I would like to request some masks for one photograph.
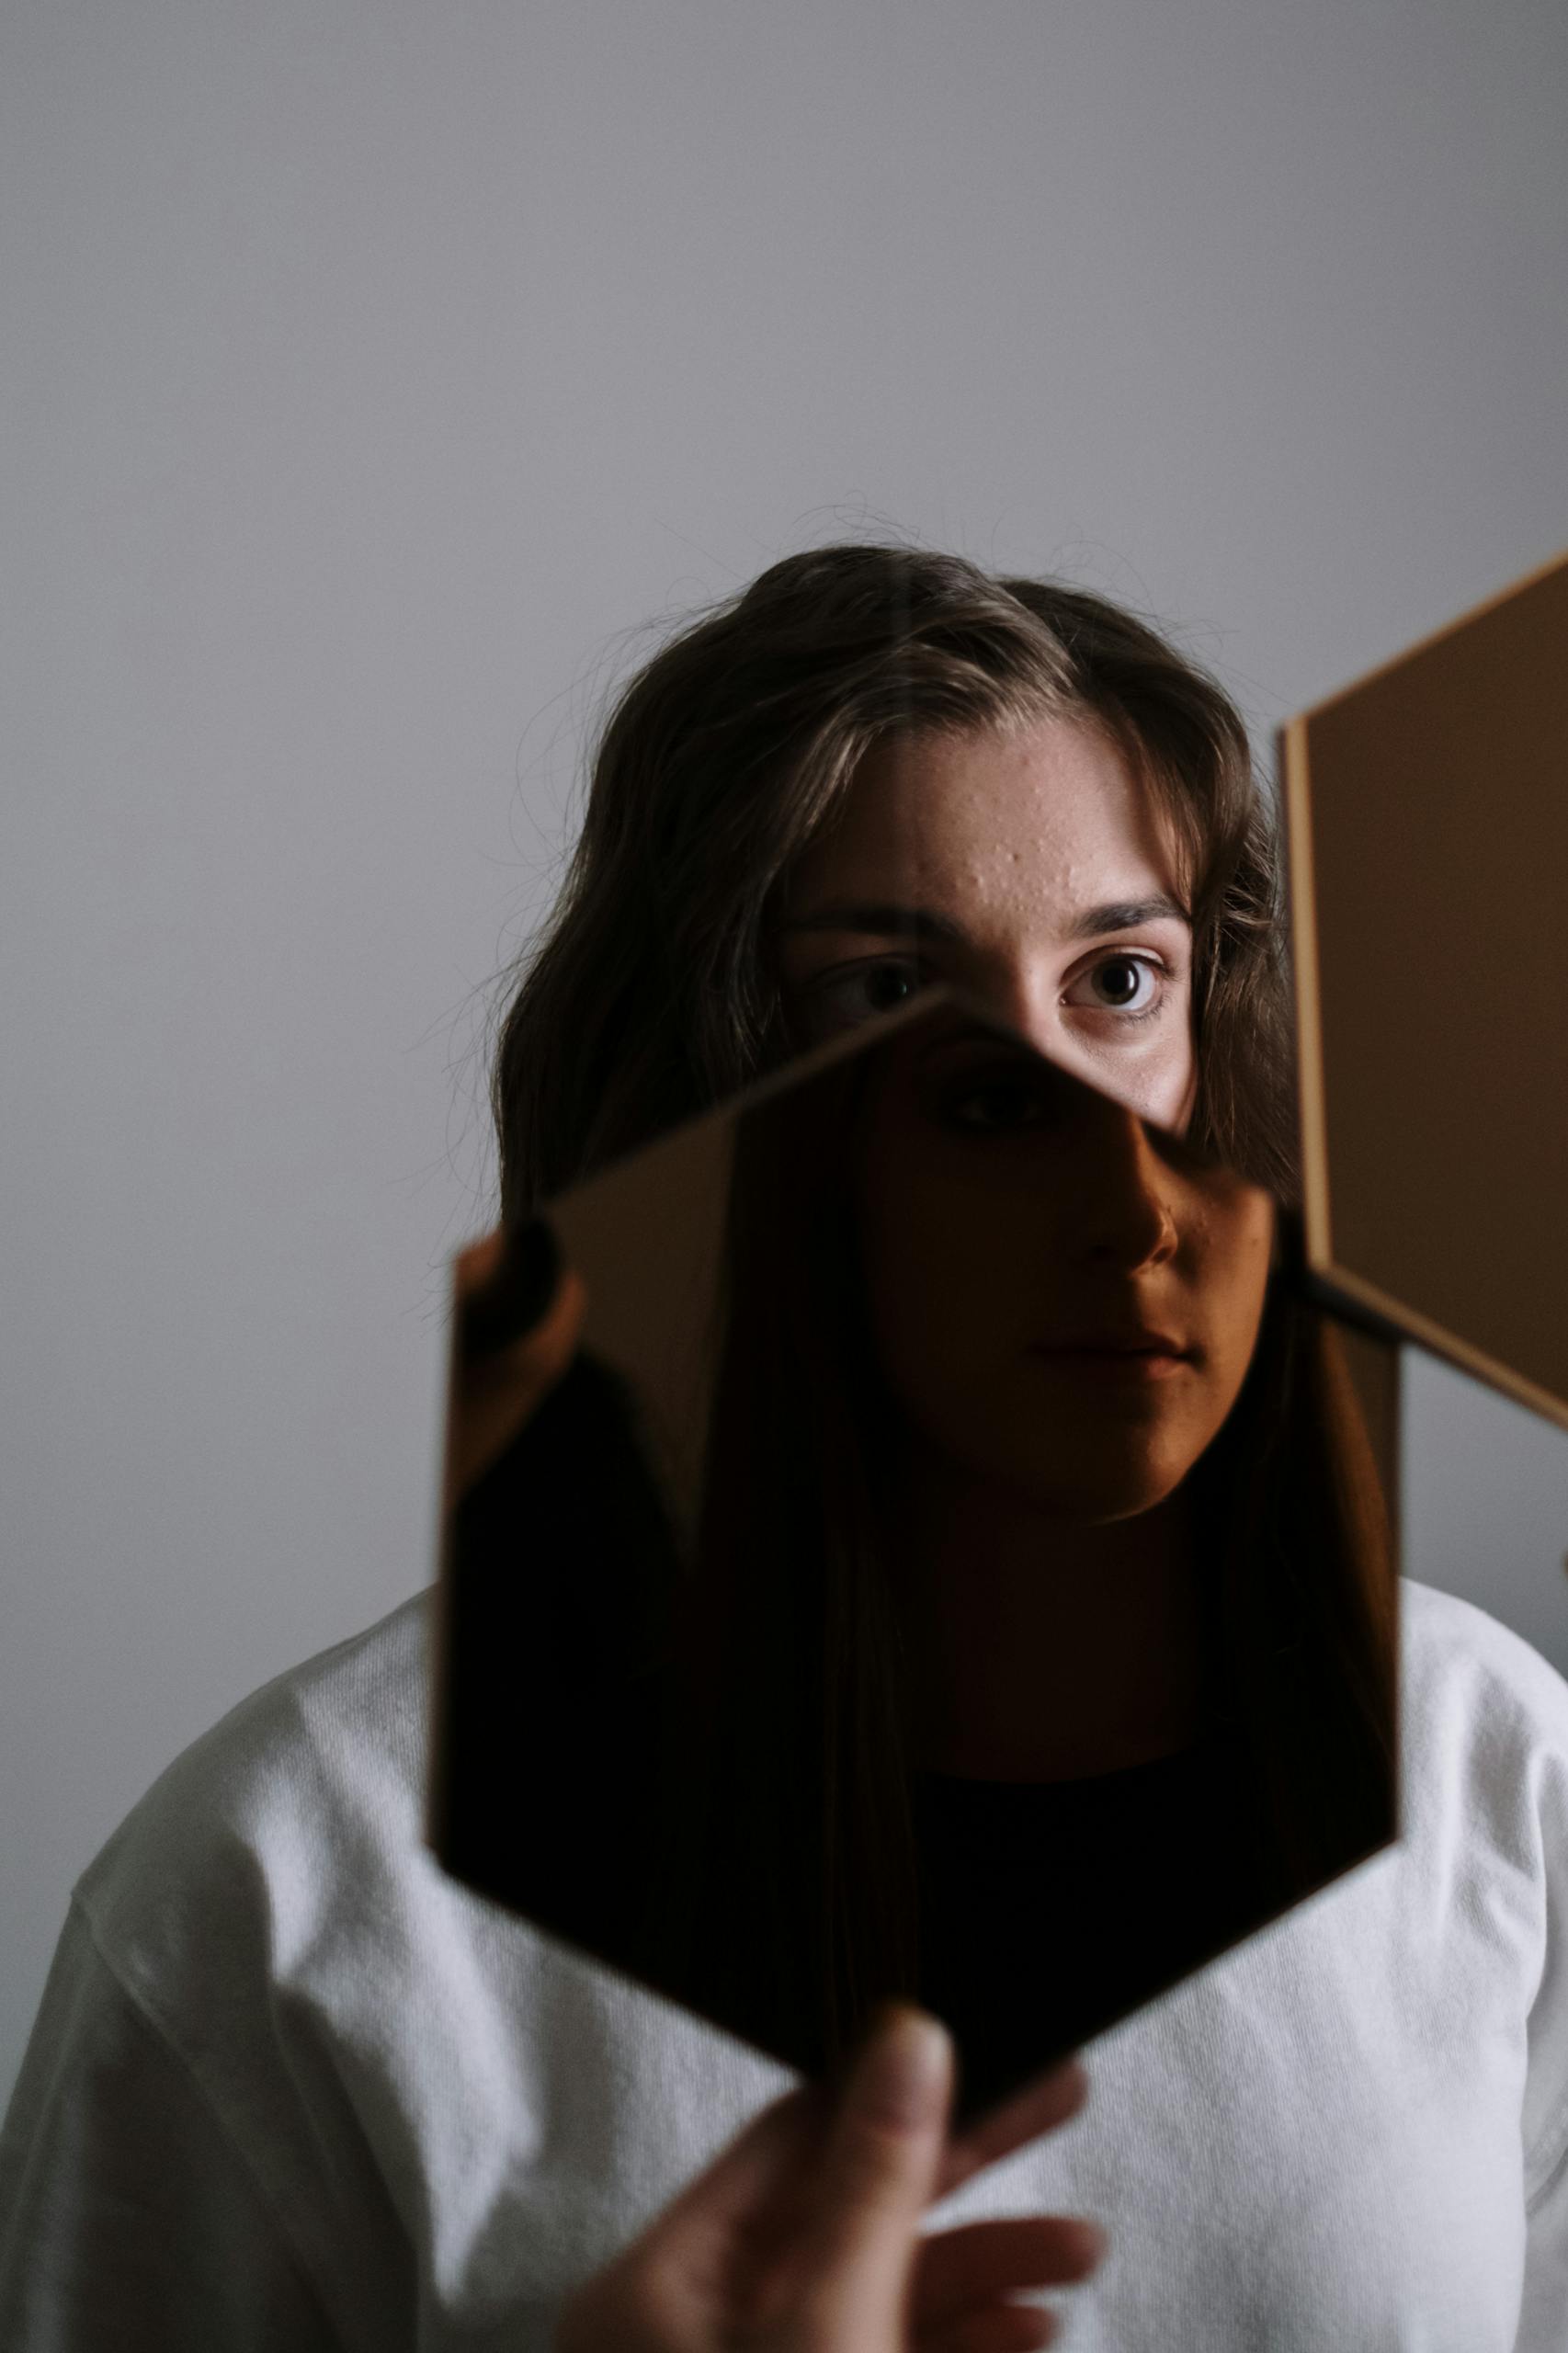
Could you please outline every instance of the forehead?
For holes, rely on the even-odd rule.
[[[923,732],[886,739],[862,763],[834,817],[800,858],[787,895],[792,912],[829,897],[906,897],[995,910],[1074,906],[1109,898],[1179,895],[1177,853],[1171,828],[1126,754],[1107,732],[1083,718],[1059,717],[1021,726],[963,733]]]

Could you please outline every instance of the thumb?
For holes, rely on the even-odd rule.
[[[903,2315],[924,2211],[937,2191],[946,2142],[953,2070],[950,2039],[935,2018],[902,2005],[885,2012],[849,2073],[819,2165],[817,2185],[798,2251],[811,2323],[803,2341],[824,2353],[896,2347],[903,2343]]]

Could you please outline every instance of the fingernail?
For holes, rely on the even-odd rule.
[[[506,1232],[502,1260],[494,1277],[476,1296],[465,1303],[460,1315],[460,1336],[464,1355],[472,1359],[494,1354],[519,1340],[541,1320],[554,1298],[562,1269],[561,1252],[550,1226],[540,1218]]]
[[[851,2079],[852,2104],[875,2121],[910,2131],[940,2119],[950,2093],[951,2043],[945,2028],[927,2014],[902,2004],[884,2013],[874,2027]]]
[[[1077,2218],[1080,2243],[1079,2253],[1083,2277],[1087,2278],[1103,2261],[1109,2246],[1106,2232],[1097,2223],[1084,2218]]]

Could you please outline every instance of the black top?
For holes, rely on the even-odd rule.
[[[915,1824],[921,1887],[921,1998],[952,2027],[960,2057],[960,2108],[970,2113],[1019,2084],[1267,1919],[1271,1908],[1256,1859],[1259,1851],[1247,1778],[1235,1747],[1218,1738],[1173,1757],[1093,1778],[1046,1783],[1010,1783],[922,1775],[915,1786]]]

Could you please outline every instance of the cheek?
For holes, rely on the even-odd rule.
[[[1153,1124],[1176,1134],[1184,1134],[1190,1124],[1198,1089],[1198,1071],[1189,1022],[1162,1045],[1147,1075],[1147,1095],[1141,1112]]]
[[[1216,1308],[1210,1324],[1210,1356],[1223,1414],[1228,1414],[1241,1389],[1255,1355],[1267,1299],[1271,1262],[1272,1231],[1258,1231],[1256,1226],[1232,1238],[1232,1246],[1221,1254],[1209,1288]]]
[[[1105,1096],[1154,1126],[1179,1135],[1185,1133],[1191,1121],[1198,1087],[1197,1063],[1189,1028],[1184,1027],[1142,1049],[1119,1048],[1114,1055],[1091,1050],[1071,1034],[1052,1040],[1049,1049],[1051,1058]]]
[[[1185,1135],[1192,1120],[1198,1092],[1198,1071],[1196,1055],[1189,1025],[1183,1037],[1171,1080],[1172,1106],[1169,1116],[1164,1122],[1173,1132]]]

